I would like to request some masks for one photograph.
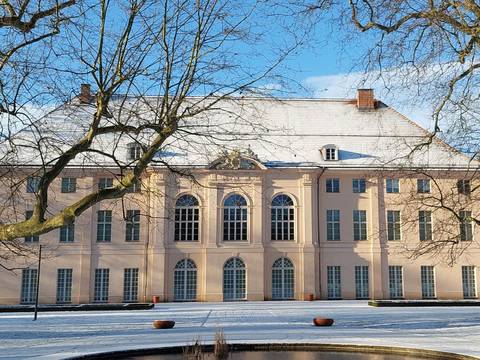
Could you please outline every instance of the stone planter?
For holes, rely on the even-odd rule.
[[[329,318],[324,318],[318,317],[313,319],[313,324],[316,326],[329,326],[333,325],[334,321],[333,319]]]
[[[314,299],[314,294],[309,293],[309,294],[306,295],[306,300],[309,301],[313,301]]]
[[[152,302],[155,304],[160,302],[160,296],[156,295],[153,295],[152,298]]]
[[[174,327],[175,323],[175,321],[169,320],[154,320],[153,323],[153,327],[156,329],[170,329]]]

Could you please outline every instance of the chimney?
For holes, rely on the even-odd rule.
[[[357,108],[361,111],[365,111],[374,110],[375,108],[376,102],[374,98],[374,93],[373,89],[358,89],[357,92]]]
[[[90,103],[92,98],[90,86],[89,84],[81,84],[79,99],[81,104],[86,104]]]

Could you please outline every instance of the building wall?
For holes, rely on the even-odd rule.
[[[341,266],[341,299],[355,299],[355,266],[366,264],[369,268],[369,298],[389,299],[389,265],[403,266],[403,286],[405,298],[417,299],[422,297],[420,271],[421,265],[433,265],[435,270],[436,297],[440,299],[463,299],[461,265],[473,265],[477,274],[480,263],[480,250],[474,241],[453,267],[445,265],[437,257],[421,257],[413,260],[406,256],[405,246],[418,244],[418,225],[413,220],[402,227],[402,241],[388,241],[386,231],[386,210],[405,210],[413,202],[407,198],[414,192],[415,178],[402,178],[400,182],[401,194],[385,194],[384,177],[389,175],[361,170],[270,169],[225,171],[199,170],[195,173],[196,183],[159,171],[151,171],[142,181],[144,187],[141,193],[128,194],[123,200],[106,201],[96,205],[81,215],[75,222],[75,241],[71,243],[59,243],[59,230],[39,236],[45,256],[42,261],[39,299],[41,303],[56,303],[57,268],[73,268],[72,303],[87,303],[93,301],[95,268],[109,268],[109,302],[123,302],[124,268],[139,268],[138,301],[151,301],[153,295],[159,296],[161,301],[172,301],[174,297],[173,273],[177,262],[186,258],[193,260],[197,268],[197,301],[223,301],[223,266],[230,257],[240,257],[246,265],[246,300],[272,299],[272,265],[277,258],[288,257],[294,265],[294,299],[302,300],[313,294],[316,299],[328,299],[327,266]],[[176,198],[184,194],[193,194],[199,201],[200,222],[198,242],[174,242],[174,211]],[[234,242],[223,242],[223,201],[231,193],[238,193],[246,198],[248,206],[248,241]],[[278,194],[287,194],[294,200],[295,214],[295,241],[271,241],[271,199]],[[54,211],[96,188],[99,178],[110,176],[100,171],[77,172],[73,171],[63,175],[77,177],[77,192],[65,194],[60,192],[60,179],[53,185],[49,208]],[[0,304],[15,304],[20,302],[22,271],[11,272],[1,269],[0,274]],[[97,210],[113,210],[112,239],[110,243],[96,243]],[[140,241],[126,243],[124,212],[129,209],[139,209],[141,213]],[[327,241],[326,214],[328,209],[340,209],[340,241]],[[355,241],[353,235],[353,210],[367,210],[367,240]],[[367,178],[366,193],[352,193],[352,179]],[[327,193],[325,183],[328,178],[340,179],[340,193]],[[25,204],[25,211],[31,207],[33,194],[23,194],[19,202]],[[10,266],[36,268],[36,259],[31,260]],[[455,176],[450,174],[439,179],[442,184],[455,184]],[[475,227],[474,238],[478,239],[479,233]],[[415,205],[413,211],[417,212],[419,207]]]

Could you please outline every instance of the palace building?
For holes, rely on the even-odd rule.
[[[469,203],[472,162],[469,158],[436,138],[427,146],[415,148],[428,136],[427,131],[375,98],[372,90],[362,89],[356,99],[287,99],[246,98],[220,102],[227,111],[216,114],[217,124],[226,127],[233,114],[249,121],[256,129],[265,126],[258,136],[236,129],[238,140],[216,147],[178,135],[158,155],[172,166],[189,172],[185,177],[156,161],[122,200],[107,200],[91,207],[69,225],[39,236],[31,236],[20,240],[35,250],[41,243],[43,253],[39,283],[39,303],[145,302],[157,296],[160,301],[206,301],[338,299],[453,299],[476,298],[480,249],[475,241],[480,235],[471,218],[480,209]],[[102,155],[92,154],[74,161],[52,185],[49,206],[52,213],[97,189],[114,186],[119,169]],[[18,267],[15,271],[0,270],[0,304],[32,304],[36,299],[38,270],[36,258],[8,263],[9,267]],[[19,188],[16,215],[30,217],[38,180],[34,175],[39,156],[33,153],[21,157],[22,165],[15,170],[26,179]],[[87,115],[95,107],[81,101],[72,101],[38,120],[52,131],[52,123],[67,127],[65,139],[78,131],[83,122],[65,120]],[[412,257],[418,246],[444,239],[455,239],[461,249],[453,265],[444,261],[448,249]],[[117,158],[133,162],[141,153],[140,140],[118,144],[111,139],[100,146],[113,147]],[[463,203],[461,219],[450,220],[449,213],[431,203],[445,188],[455,204]]]

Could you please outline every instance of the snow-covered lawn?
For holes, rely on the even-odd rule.
[[[188,343],[199,337],[206,343],[211,342],[216,331],[222,328],[229,343],[300,343],[327,343],[380,345],[421,348],[480,356],[480,307],[373,308],[368,306],[366,301],[333,301],[295,302],[284,302],[190,303],[178,303],[158,304],[154,309],[141,311],[40,313],[38,321],[32,322],[32,313],[0,313],[0,359],[57,359],[90,353],[125,349],[181,345]],[[175,328],[170,330],[154,330],[151,324],[154,319],[172,319],[176,321]],[[314,327],[311,321],[314,316],[333,317],[336,321],[334,326],[327,328]]]

